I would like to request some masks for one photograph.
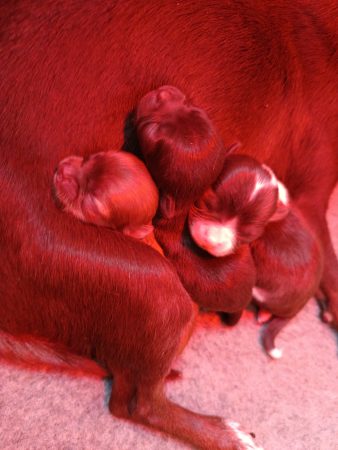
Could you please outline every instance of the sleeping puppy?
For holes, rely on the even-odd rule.
[[[67,212],[84,222],[107,227],[114,230],[120,231],[124,234],[143,241],[161,253],[163,253],[154,237],[152,221],[158,206],[158,191],[156,186],[144,164],[136,157],[130,153],[113,151],[94,153],[87,160],[80,156],[69,156],[59,162],[53,180],[54,193],[58,204]]]
[[[188,227],[187,220],[190,209],[194,203],[217,178],[222,170],[226,155],[238,147],[238,143],[225,147],[211,121],[204,110],[191,103],[181,91],[173,86],[163,86],[146,94],[139,103],[136,114],[137,131],[141,150],[148,168],[159,189],[160,195],[160,204],[158,214],[155,220],[155,235],[164,251],[165,256],[173,263],[183,284],[195,302],[204,309],[227,313],[240,313],[251,301],[252,289],[255,283],[255,269],[249,246],[245,243],[237,247],[235,252],[218,259],[212,257],[192,240]]]
[[[284,185],[277,180],[271,169],[252,158],[242,155],[232,155],[226,159],[223,171],[214,185],[204,193],[191,209],[189,215],[189,230],[195,242],[213,256],[222,257],[234,253],[238,247],[246,243],[249,244],[256,269],[256,282],[252,292],[253,297],[258,304],[270,312],[272,316],[263,333],[263,345],[267,353],[274,358],[281,358],[282,351],[276,348],[274,341],[279,332],[301,309],[318,288],[322,272],[322,250],[313,232],[296,205],[292,202]]]

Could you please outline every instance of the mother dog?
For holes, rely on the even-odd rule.
[[[116,233],[85,226],[58,212],[52,202],[50,188],[53,171],[58,161],[71,153],[86,156],[96,151],[122,147],[124,143],[123,131],[127,116],[146,92],[162,85],[176,85],[208,112],[227,146],[238,140],[243,144],[241,150],[268,164],[285,184],[319,235],[326,257],[321,289],[328,301],[327,320],[338,322],[338,265],[332,247],[325,218],[329,196],[337,180],[338,150],[337,109],[338,102],[337,5],[335,1],[292,0],[202,1],[131,1],[48,0],[41,2],[28,0],[3,2],[0,7],[1,38],[0,58],[0,159],[0,327],[3,332],[1,350],[5,356],[28,358],[21,343],[35,338],[54,349],[54,355],[78,365],[85,364],[81,357],[93,357],[115,377],[110,405],[112,413],[164,431],[203,449],[242,449],[254,446],[230,424],[190,412],[170,402],[163,395],[163,381],[188,332],[193,315],[192,303],[171,265],[153,250]],[[66,349],[78,357],[66,357]],[[209,282],[196,279],[196,284]]]

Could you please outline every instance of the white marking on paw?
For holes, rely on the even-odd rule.
[[[283,350],[278,348],[275,348],[271,350],[267,353],[274,359],[279,359],[281,358],[283,354]]]
[[[234,428],[239,429],[240,425],[238,422],[233,421],[229,421],[228,424],[230,427]]]
[[[248,434],[239,429],[239,423],[230,421],[226,423],[234,432],[241,443],[245,445],[245,449],[248,450],[264,450],[263,447],[257,446],[254,441],[251,435]]]

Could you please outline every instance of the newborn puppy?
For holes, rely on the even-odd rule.
[[[65,211],[85,222],[111,228],[138,239],[142,239],[157,250],[163,253],[153,235],[152,219],[156,212],[158,204],[158,191],[154,182],[144,164],[133,155],[125,152],[110,151],[93,154],[87,159],[77,156],[70,156],[62,160],[59,164],[54,175],[54,191],[58,202]]]
[[[228,313],[240,313],[251,300],[251,295],[255,280],[255,270],[249,246],[245,245],[238,248],[235,253],[223,258],[215,259],[196,245],[191,238],[187,223],[188,212],[193,204],[217,178],[223,167],[226,155],[239,145],[233,144],[226,148],[217,133],[205,111],[192,104],[181,91],[172,86],[163,86],[143,96],[139,104],[136,113],[138,139],[148,168],[160,191],[160,207],[155,223],[157,237],[166,255],[174,264],[183,284],[195,302],[206,309]],[[202,281],[196,284],[197,277]]]
[[[146,94],[139,102],[136,113],[136,120],[137,132],[142,152],[148,168],[160,191],[160,205],[163,214],[171,214],[174,208],[180,208],[200,197],[207,187],[216,179],[222,168],[226,154],[226,150],[219,136],[204,110],[193,105],[179,89],[173,86],[163,86]]]
[[[263,333],[263,345],[270,357],[277,358],[281,357],[281,350],[275,347],[274,340],[280,330],[296,315],[318,288],[322,270],[322,251],[314,234],[295,204],[290,200],[285,186],[276,179],[270,168],[245,155],[232,155],[227,159],[222,172],[217,181],[191,209],[189,216],[189,228],[192,236],[196,243],[212,255],[218,257],[232,254],[240,244],[249,243],[256,268],[256,284],[252,292],[255,300],[273,315]]]

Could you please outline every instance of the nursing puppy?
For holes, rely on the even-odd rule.
[[[160,206],[162,213],[167,216],[173,212],[172,208],[175,202],[175,208],[184,208],[187,202],[195,200],[217,177],[222,167],[226,153],[219,135],[214,128],[205,111],[192,104],[183,92],[176,87],[167,85],[149,92],[139,101],[136,111],[136,121],[137,133],[143,157],[150,172],[160,192]]]
[[[172,86],[163,86],[147,94],[142,98],[137,108],[136,121],[140,147],[148,167],[160,190],[160,204],[159,213],[154,223],[156,227],[155,233],[166,255],[174,264],[182,282],[196,303],[208,310],[238,313],[251,301],[251,294],[255,281],[255,272],[249,246],[245,243],[237,248],[235,252],[220,259],[213,258],[206,252],[197,246],[191,238],[187,225],[188,212],[193,203],[212,182],[222,169],[225,155],[236,148],[237,143],[225,149],[205,111],[193,105],[180,90]],[[196,284],[196,275],[200,278],[201,283]],[[222,148],[221,154],[215,150]],[[201,165],[202,160],[208,161]]]
[[[158,191],[155,184],[143,163],[133,155],[125,152],[110,151],[93,154],[87,160],[80,156],[70,156],[64,159],[59,163],[53,178],[53,183],[55,195],[58,202],[65,211],[85,222],[114,229],[135,238],[140,239],[162,252],[154,237],[152,221],[158,206]]]
[[[237,247],[249,242],[256,269],[256,282],[252,292],[255,300],[273,315],[263,333],[263,347],[272,358],[279,358],[282,350],[275,348],[274,340],[279,332],[301,309],[318,288],[322,272],[322,253],[319,243],[309,225],[297,207],[289,197],[286,188],[276,178],[271,170],[266,166],[249,157],[241,155],[233,155],[226,160],[224,168],[217,181],[192,208],[189,215],[189,228],[194,241],[213,256],[220,257],[236,252]]]

